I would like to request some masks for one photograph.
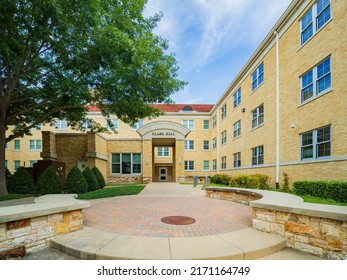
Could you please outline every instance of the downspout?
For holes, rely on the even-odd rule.
[[[279,57],[279,35],[277,31],[274,32],[274,33],[276,37],[276,188],[277,190],[280,186],[279,181],[279,157],[280,137],[280,86],[280,78]]]

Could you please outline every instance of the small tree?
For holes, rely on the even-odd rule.
[[[104,188],[106,184],[105,180],[102,174],[98,168],[93,166],[92,171],[94,174],[98,182],[99,189],[100,188]]]
[[[65,181],[64,188],[67,193],[77,193],[77,194],[86,192],[88,189],[88,185],[82,173],[77,166],[74,166],[70,171],[67,176]]]
[[[8,185],[9,193],[24,194],[33,194],[34,192],[34,186],[33,181],[30,175],[24,167],[19,167],[16,171],[8,180]]]
[[[98,189],[98,182],[94,174],[89,167],[86,167],[83,171],[82,173],[88,185],[88,191],[93,191]]]
[[[282,188],[284,192],[288,192],[290,191],[289,184],[289,178],[288,173],[284,172],[283,173],[283,188]]]
[[[53,194],[62,193],[62,189],[60,184],[60,180],[58,175],[54,167],[50,166],[43,171],[43,172],[39,178],[36,185],[36,191],[37,193],[42,195],[49,194]]]

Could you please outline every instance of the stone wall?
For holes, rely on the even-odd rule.
[[[248,205],[250,204],[250,201],[253,201],[258,199],[262,197],[261,195],[255,193],[242,191],[237,190],[233,191],[213,190],[207,190],[206,192],[206,196],[213,198],[227,200],[236,202]]]
[[[144,181],[142,176],[133,176],[129,177],[125,176],[110,176],[108,177],[107,178],[107,183],[110,184],[127,183],[143,183],[143,182],[147,183],[149,179],[145,180]]]
[[[257,208],[253,208],[253,227],[262,231],[279,235],[285,237],[287,241],[287,246],[298,250],[314,254],[329,259],[344,259],[347,254],[347,221],[323,218],[278,211],[274,211]]]
[[[50,246],[50,242],[54,237],[81,229],[83,224],[82,209],[47,215],[25,219],[0,223],[0,259],[16,258],[48,248]]]

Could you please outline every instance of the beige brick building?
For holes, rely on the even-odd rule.
[[[32,136],[15,140],[8,144],[6,152],[8,170],[12,171],[21,164],[28,166],[38,159],[50,159],[66,162],[67,171],[77,164],[82,168],[86,166],[98,166],[109,182],[134,181],[185,181],[195,175],[202,176],[224,173],[229,175],[261,173],[269,175],[273,184],[282,182],[282,173],[287,172],[292,182],[298,180],[347,180],[347,75],[347,19],[345,13],[347,9],[347,0],[320,0],[316,1],[293,1],[215,105],[155,105],[166,113],[159,118],[141,120],[135,128],[115,119],[116,134],[85,134],[71,131],[63,121],[57,121],[54,127],[45,127],[34,131]],[[89,115],[105,126],[106,121],[96,107],[91,107]]]

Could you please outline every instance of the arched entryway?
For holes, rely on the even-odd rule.
[[[180,182],[184,177],[184,141],[186,137],[190,132],[190,130],[184,126],[174,122],[166,121],[156,121],[158,122],[153,122],[146,125],[137,130],[142,139],[143,147],[142,153],[143,155],[143,180],[150,182]]]

